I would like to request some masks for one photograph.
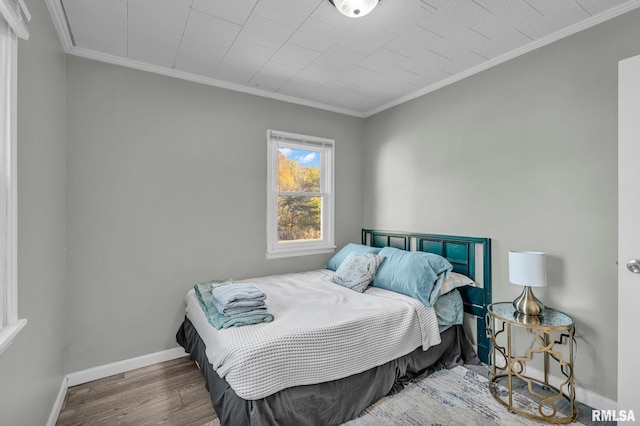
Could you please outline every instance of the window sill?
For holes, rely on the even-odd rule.
[[[324,247],[304,248],[280,249],[271,251],[267,251],[266,256],[267,259],[273,259],[291,257],[308,255],[328,253],[335,251],[336,246],[322,246]]]
[[[26,319],[20,319],[11,324],[4,326],[0,331],[0,354],[2,354],[7,347],[11,344],[21,329],[26,325],[27,321]]]

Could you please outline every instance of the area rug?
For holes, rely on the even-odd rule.
[[[510,412],[490,395],[488,379],[462,366],[458,366],[450,370],[443,369],[408,385],[400,392],[382,399],[368,408],[358,417],[344,424],[346,426],[382,426],[386,425],[403,426],[447,425],[453,426],[484,425],[524,426],[538,425],[542,423]],[[514,394],[518,407],[532,413],[536,412],[537,404],[532,400],[520,394]],[[499,386],[499,392],[507,396],[507,389]],[[577,421],[570,425],[581,425]]]

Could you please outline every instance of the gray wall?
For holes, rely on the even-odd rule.
[[[270,261],[265,260],[264,195],[266,129],[270,128],[337,139],[337,245],[358,240],[361,225],[390,229],[486,236],[493,238],[495,300],[512,300],[520,290],[507,282],[506,252],[511,249],[542,249],[550,254],[550,286],[536,293],[550,305],[572,314],[577,320],[579,346],[576,373],[577,384],[614,400],[616,389],[616,110],[617,60],[639,54],[640,12],[633,12],[368,119],[361,120],[72,57],[65,59],[43,2],[27,1],[33,17],[31,41],[20,43],[19,78],[19,267],[20,315],[30,322],[0,359],[0,424],[43,425],[53,405],[63,374],[176,346],[173,336],[183,314],[182,296],[194,282],[220,276],[244,277],[321,267],[329,255]],[[65,239],[69,248],[65,266]]]
[[[617,61],[640,53],[640,11],[635,11],[493,68],[455,84],[367,119],[365,128],[366,162],[375,166],[365,170],[365,226],[439,233],[491,237],[493,241],[494,301],[511,301],[518,295],[522,288],[508,283],[507,251],[512,250],[541,250],[549,254],[549,286],[534,292],[548,305],[570,313],[577,321],[578,349],[575,373],[578,385],[611,399],[616,400],[617,317]]]
[[[65,57],[50,19],[47,8],[42,1],[26,0],[32,16],[30,41],[19,42],[18,81],[18,240],[19,317],[28,319],[28,323],[8,349],[0,355],[0,424],[15,426],[45,425],[63,380],[63,357],[64,349],[63,332],[66,295],[65,251],[66,103]]]
[[[177,346],[174,335],[184,314],[183,296],[194,283],[218,277],[248,278],[254,276],[322,267],[330,255],[300,257],[281,260],[266,260],[266,192],[266,129],[275,129],[336,139],[336,244],[359,240],[362,217],[362,140],[364,120],[248,95],[92,61],[68,56],[68,229],[68,311],[65,372],[72,372]]]

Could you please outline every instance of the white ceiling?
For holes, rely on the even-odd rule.
[[[426,93],[640,6],[640,0],[383,0],[369,15],[359,18],[345,18],[326,0],[46,0],[67,53],[208,84],[358,116],[365,117]]]

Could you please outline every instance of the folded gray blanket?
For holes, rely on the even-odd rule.
[[[217,305],[216,308],[219,312],[225,316],[231,316],[244,313],[251,312],[256,312],[267,311],[267,305],[262,301],[256,303],[255,305],[252,301],[243,307],[242,302],[233,306],[223,308],[222,313]]]
[[[247,325],[273,321],[274,316],[265,309],[254,309],[250,311],[238,313],[230,316],[224,315],[218,311],[213,302],[212,289],[228,285],[232,281],[220,280],[216,280],[194,285],[194,289],[201,307],[209,323],[217,329]]]
[[[213,303],[219,312],[225,315],[231,315],[248,312],[254,310],[266,309],[264,301],[267,295],[258,287],[252,283],[230,283],[222,286],[215,286],[212,290],[212,299]]]

